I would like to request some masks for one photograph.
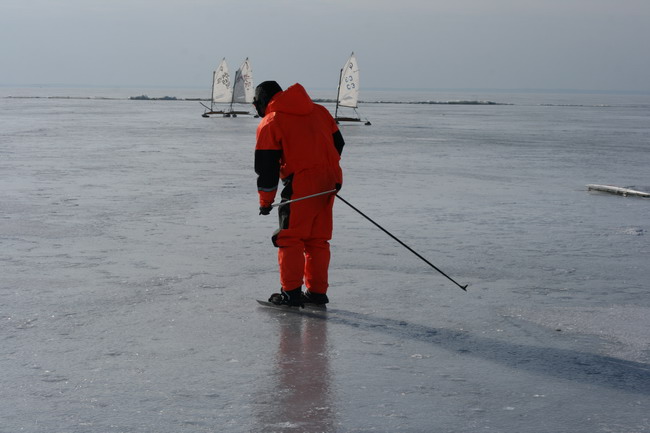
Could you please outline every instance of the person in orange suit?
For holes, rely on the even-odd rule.
[[[256,87],[253,104],[262,119],[256,131],[255,166],[259,199],[260,215],[269,215],[276,196],[279,180],[284,184],[280,201],[287,201],[331,190],[339,190],[342,184],[342,172],[339,162],[345,142],[334,119],[326,108],[313,102],[301,84],[295,84],[284,90],[274,81],[265,81]],[[324,305],[330,301],[327,296],[330,255],[329,241],[332,236],[332,211],[336,193],[330,193],[283,205],[278,208],[280,227],[272,236],[273,243],[278,249],[278,258],[281,288],[280,293],[273,293],[268,301],[278,304],[302,307],[305,302]],[[302,292],[303,283],[307,290]]]

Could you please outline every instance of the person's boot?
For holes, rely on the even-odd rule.
[[[308,290],[303,294],[303,299],[304,303],[308,303],[316,305],[323,306],[329,302],[329,300],[326,294],[313,293]]]
[[[303,288],[299,287],[295,289],[288,291],[281,289],[281,293],[273,293],[269,299],[269,303],[270,302],[277,305],[282,305],[295,306],[299,307],[304,308],[304,303],[303,298],[302,289]]]

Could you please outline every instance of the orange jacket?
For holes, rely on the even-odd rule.
[[[328,173],[332,174],[337,183],[342,184],[342,173],[339,162],[344,142],[334,119],[326,108],[313,102],[301,84],[296,84],[274,95],[266,108],[265,115],[258,126],[256,136],[255,169],[258,176],[257,183],[261,207],[271,206],[275,198],[279,178],[286,180],[292,175],[314,169],[322,170],[324,167]]]

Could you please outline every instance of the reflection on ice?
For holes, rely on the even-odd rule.
[[[260,389],[259,395],[260,409],[256,415],[259,427],[258,431],[273,432],[290,432],[303,431],[326,432],[333,431],[336,420],[331,399],[331,373],[329,363],[329,351],[327,345],[327,321],[306,315],[270,310],[264,310],[270,315],[276,316],[277,332],[269,331],[270,338],[277,339],[278,350],[273,365],[268,366],[274,379],[270,384],[268,389]]]

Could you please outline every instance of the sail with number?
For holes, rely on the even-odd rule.
[[[225,57],[223,58],[217,69],[213,73],[212,98],[212,103],[227,103],[231,101],[232,97],[232,91],[230,85],[230,77],[228,68]]]
[[[210,100],[210,107],[200,102],[206,109],[202,115],[202,117],[209,117],[213,114],[223,114],[226,112],[222,109],[219,110],[215,108],[215,104],[222,103],[226,104],[232,101],[232,93],[230,76],[228,67],[225,56],[220,63],[216,70],[213,71],[212,90]]]
[[[341,71],[339,92],[338,99],[338,105],[344,107],[357,108],[358,104],[359,90],[359,71],[355,55],[353,52]]]
[[[343,121],[361,122],[361,119],[357,111],[360,87],[359,84],[359,70],[356,58],[353,51],[345,65],[341,70],[339,80],[339,84],[336,105],[335,118],[336,122]],[[356,117],[343,117],[339,116],[339,107],[345,107],[354,109]],[[365,125],[370,125],[370,122],[366,120]]]
[[[252,103],[254,94],[252,71],[249,59],[245,60],[237,71],[235,77],[232,102],[237,103]]]
[[[223,117],[237,117],[238,114],[251,114],[250,110],[234,110],[232,105],[236,103],[245,104],[252,104],[254,93],[254,88],[252,74],[252,69],[248,57],[235,73],[234,82],[231,78],[225,57],[213,73],[213,81],[210,107],[200,102],[207,110],[203,113],[202,117],[209,117],[213,114],[223,114]],[[228,110],[215,110],[215,103],[223,103],[230,104]]]

